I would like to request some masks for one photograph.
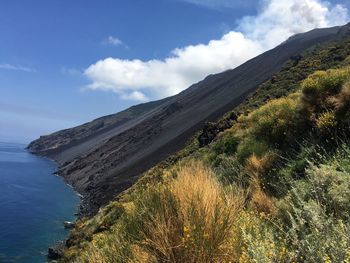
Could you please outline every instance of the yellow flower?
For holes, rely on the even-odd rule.
[[[332,263],[332,262],[329,256],[328,255],[324,257],[324,263]]]

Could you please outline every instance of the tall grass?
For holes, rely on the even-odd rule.
[[[221,262],[226,258],[228,259],[233,257],[235,252],[232,243],[233,227],[243,205],[244,197],[242,193],[231,188],[225,190],[217,180],[211,170],[200,163],[192,162],[178,171],[176,180],[170,184],[167,188],[159,192],[162,202],[158,210],[146,223],[143,231],[144,237],[143,243],[148,251],[155,256],[159,262]],[[143,205],[150,205],[148,202]]]
[[[238,187],[230,186],[225,188],[216,178],[213,172],[202,163],[193,161],[178,169],[175,175],[175,179],[166,184],[151,186],[143,192],[135,195],[131,209],[126,209],[124,214],[114,225],[111,232],[95,235],[85,254],[79,258],[80,262],[176,262],[182,263],[207,262],[225,262],[239,257],[239,245],[235,244],[236,224],[245,201],[245,196]]]

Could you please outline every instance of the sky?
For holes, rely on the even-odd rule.
[[[327,27],[346,24],[349,20],[350,0],[325,1],[321,0],[30,0],[1,0],[0,5],[0,141],[6,141],[27,143],[41,135],[80,124],[101,116],[117,112],[136,104],[159,99],[176,94],[208,75],[236,67],[251,58],[279,44],[292,35],[310,30],[316,27]]]

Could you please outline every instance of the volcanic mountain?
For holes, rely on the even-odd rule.
[[[82,210],[83,214],[93,214],[120,192],[131,186],[143,172],[182,148],[189,139],[198,130],[208,121],[214,121],[239,104],[262,83],[270,78],[281,69],[288,60],[297,60],[300,53],[315,45],[343,38],[350,35],[350,24],[344,26],[321,29],[315,29],[306,33],[295,35],[275,48],[254,58],[234,69],[210,76],[190,87],[177,95],[157,101],[134,106],[119,113],[103,117],[77,127],[60,131],[47,136],[43,136],[31,143],[27,148],[33,153],[51,158],[59,164],[60,168],[58,173],[80,193],[84,196]]]

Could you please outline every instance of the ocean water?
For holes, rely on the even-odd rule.
[[[53,174],[57,167],[54,162],[47,159],[35,156],[29,153],[25,149],[25,145],[0,142],[0,263],[6,263],[14,262],[19,263],[37,263],[46,262],[47,247],[67,237],[68,231],[64,229],[63,224],[65,220],[72,221],[75,219],[74,215],[77,211],[79,203],[79,198],[69,186],[65,184],[63,180]]]

